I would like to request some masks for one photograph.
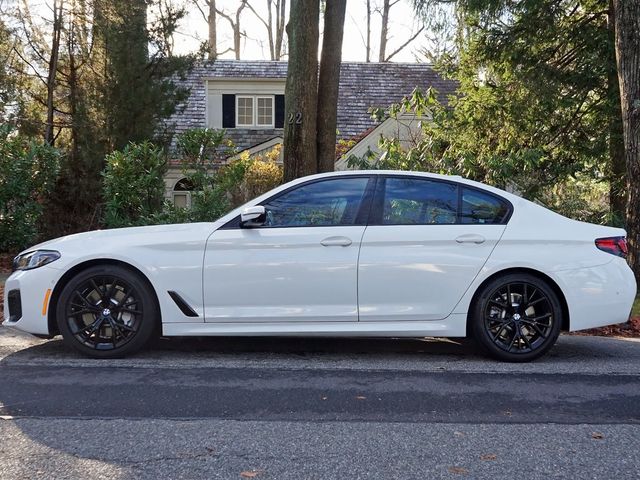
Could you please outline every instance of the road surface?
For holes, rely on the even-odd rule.
[[[601,338],[563,336],[549,355],[538,362],[521,365],[498,363],[479,356],[471,344],[429,340],[263,339],[163,339],[153,348],[131,359],[103,361],[85,359],[67,350],[60,340],[42,341],[0,327],[0,478],[113,479],[126,478],[257,479],[569,478],[638,479],[640,472],[640,342]]]

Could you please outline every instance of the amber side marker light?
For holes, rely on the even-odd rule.
[[[51,289],[47,289],[47,290],[44,297],[42,309],[42,314],[44,317],[47,313],[48,305],[51,293]]]

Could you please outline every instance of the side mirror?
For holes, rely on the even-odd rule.
[[[247,228],[256,227],[264,225],[266,218],[266,212],[265,207],[261,205],[256,206],[248,207],[241,212],[240,225],[243,228]]]

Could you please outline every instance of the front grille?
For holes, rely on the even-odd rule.
[[[20,290],[10,290],[7,295],[9,313],[8,311],[9,321],[13,322],[19,320],[22,316],[22,311]]]

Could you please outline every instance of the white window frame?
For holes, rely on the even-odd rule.
[[[275,95],[236,95],[235,122],[236,128],[249,128],[266,129],[275,128]],[[271,104],[272,112],[270,124],[258,124],[258,99],[261,98],[271,99]],[[252,111],[253,115],[251,124],[239,123],[239,100],[242,99],[252,99]]]
[[[254,120],[257,127],[262,128],[275,128],[275,95],[259,95],[255,97],[255,116]],[[271,99],[271,123],[267,124],[258,124],[258,99]]]
[[[251,127],[255,126],[256,110],[256,105],[255,96],[249,95],[236,95],[235,100],[236,100],[235,111],[236,128]],[[240,123],[239,120],[239,99],[250,99],[252,107],[252,123],[248,124]]]

